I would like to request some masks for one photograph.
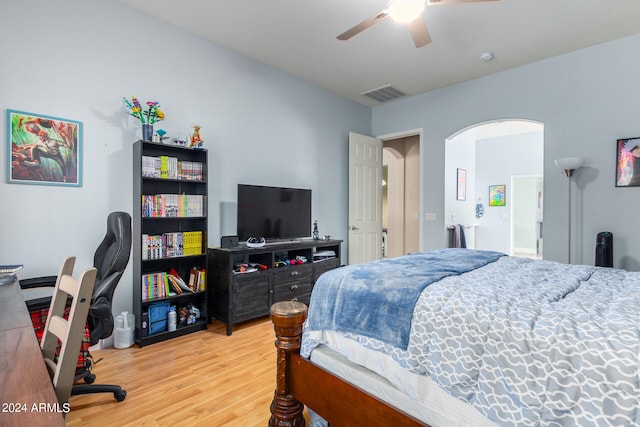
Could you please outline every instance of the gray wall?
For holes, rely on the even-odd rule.
[[[423,128],[423,212],[438,212],[438,221],[422,223],[422,247],[427,250],[444,246],[442,230],[448,220],[443,218],[445,141],[451,135],[472,125],[497,119],[516,118],[535,120],[544,123],[544,258],[554,260],[567,261],[567,179],[554,165],[554,158],[583,155],[587,164],[574,174],[573,201],[573,262],[594,264],[595,235],[605,229],[614,233],[614,266],[640,270],[640,239],[633,227],[640,208],[640,188],[614,188],[616,138],[640,136],[637,102],[640,93],[640,80],[637,75],[640,68],[640,36],[632,36],[620,40],[545,60],[525,66],[374,108],[372,135],[383,135],[419,128]]]
[[[202,40],[112,0],[94,1],[70,0],[1,2],[0,11],[0,46],[4,58],[0,73],[0,107],[83,121],[84,179],[82,188],[6,184],[6,161],[1,161],[0,263],[25,263],[21,278],[56,273],[64,256],[77,255],[77,271],[91,264],[94,250],[104,234],[107,212],[120,209],[132,213],[132,143],[140,137],[140,125],[124,111],[121,97],[135,95],[142,101],[159,100],[168,119],[156,126],[167,130],[170,136],[186,137],[194,123],[202,126],[202,136],[209,151],[209,204],[210,222],[209,245],[219,245],[221,202],[234,206],[238,182],[309,188],[313,190],[313,218],[318,220],[321,233],[345,239],[347,224],[347,149],[348,131],[371,132],[371,110],[275,69]],[[116,311],[131,310],[131,267],[116,292]],[[6,122],[0,119],[1,134],[6,136]]]

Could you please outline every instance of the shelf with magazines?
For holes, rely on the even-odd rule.
[[[134,183],[133,200],[133,286],[134,312],[136,320],[136,341],[140,347],[207,328],[208,311],[206,262],[207,230],[207,150],[143,141],[137,141],[133,147],[133,179]]]

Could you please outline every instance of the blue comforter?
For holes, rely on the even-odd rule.
[[[314,330],[330,329],[346,332],[350,332],[374,338],[397,347],[406,348],[408,343],[413,308],[421,292],[430,284],[448,276],[462,274],[492,262],[505,254],[488,251],[474,251],[466,249],[445,249],[423,253],[420,253],[363,264],[357,264],[330,271],[322,275],[312,294],[307,328]]]

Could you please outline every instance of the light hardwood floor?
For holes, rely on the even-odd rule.
[[[93,352],[94,360],[103,359],[93,368],[97,383],[118,384],[128,391],[124,402],[116,402],[112,394],[102,394],[71,396],[71,412],[66,416],[67,426],[97,425],[142,426],[186,425],[229,426],[266,426],[270,416],[269,408],[275,388],[276,362],[275,338],[271,321],[266,317],[261,319],[234,326],[233,335],[227,336],[223,322],[216,321],[208,326],[208,330],[139,348],[135,345],[127,349],[106,349]]]

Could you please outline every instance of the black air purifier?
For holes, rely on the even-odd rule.
[[[603,267],[613,267],[613,236],[611,232],[604,231],[597,234],[596,240],[595,257],[595,265]]]

